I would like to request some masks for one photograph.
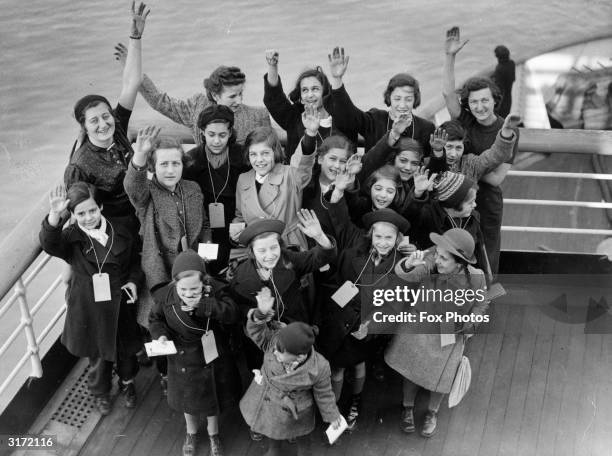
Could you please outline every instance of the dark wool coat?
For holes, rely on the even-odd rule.
[[[391,129],[393,122],[389,117],[389,111],[373,108],[365,112],[355,106],[344,86],[331,91],[331,109],[330,113],[336,121],[338,129],[350,138],[354,135],[353,130],[363,136],[365,141],[364,150],[368,151]],[[414,138],[424,147],[426,156],[430,156],[430,136],[435,130],[434,124],[413,114],[413,122],[401,135]]]
[[[279,77],[277,86],[271,86],[268,82],[267,73],[264,77],[264,103],[273,119],[287,132],[287,142],[285,148],[286,159],[289,160],[295,151],[304,135],[305,129],[302,122],[302,114],[304,110],[304,106],[301,102],[296,103],[292,103],[284,93],[280,76]],[[333,134],[342,133],[336,125],[336,120],[332,113],[331,102],[330,95],[323,96],[323,105],[327,112],[332,115],[332,129],[320,127],[319,132],[321,138],[317,134],[317,141],[320,145],[322,138],[325,138]],[[353,142],[356,142],[356,134],[354,134]]]
[[[184,232],[179,216],[179,211],[183,211],[182,205],[177,205],[170,191],[158,183],[154,176],[152,180],[147,179],[147,169],[137,170],[131,163],[124,179],[125,189],[132,203],[136,209],[141,225],[141,233],[143,240],[142,268],[146,276],[149,289],[171,281],[171,270],[173,262],[180,251],[180,240]],[[208,223],[203,210],[203,197],[199,187],[196,182],[181,180],[177,186],[182,191],[185,214],[181,216],[186,219],[186,232],[188,245],[196,251],[203,235],[202,231]],[[180,195],[177,189],[176,194]]]
[[[53,227],[44,218],[39,237],[43,250],[53,256],[59,257],[71,265],[72,269],[67,298],[67,310],[64,329],[61,341],[72,354],[79,357],[101,358],[108,361],[116,361],[118,349],[125,355],[136,354],[141,348],[141,334],[136,322],[134,304],[126,304],[127,296],[121,287],[130,281],[138,285],[142,282],[142,274],[137,243],[128,229],[121,225],[112,225],[108,221],[106,233],[110,236],[106,247],[94,240],[90,241],[87,235],[74,223],[62,231],[61,226]],[[102,272],[109,275],[111,294],[111,301],[94,302],[92,275],[98,273],[98,267],[92,246],[92,241],[100,262],[112,248],[102,268]],[[119,321],[120,306],[128,306],[130,310],[123,313],[131,317],[126,321]],[[113,241],[111,248],[111,234]]]
[[[400,331],[393,338],[385,352],[385,360],[387,364],[406,378],[428,390],[444,393],[449,393],[464,350],[465,336],[458,333],[455,343],[441,347],[440,332],[448,333],[461,328],[460,324],[442,329],[440,323],[415,322],[399,325]],[[464,273],[437,276],[425,283],[425,287],[445,290],[471,289],[476,290],[486,290],[486,279],[481,270],[468,266],[470,277],[469,281]],[[431,314],[453,311],[465,315],[484,315],[488,307],[488,301],[476,301],[459,305],[427,301],[412,307],[411,312],[425,311]],[[429,271],[433,271],[435,249],[431,249],[425,256],[426,265],[421,265],[408,272],[406,279],[410,282],[419,284],[428,278]]]
[[[385,256],[377,266],[369,259],[371,248],[371,240],[366,237],[366,232],[348,221],[346,205],[343,198],[339,202],[330,205],[330,214],[335,227],[339,252],[335,269],[330,270],[330,277],[325,285],[319,286],[319,299],[322,303],[319,337],[317,343],[321,351],[334,367],[349,367],[368,359],[381,341],[370,334],[360,341],[350,334],[358,329],[361,323],[369,319],[374,309],[372,305],[372,294],[374,289],[393,288],[399,281],[394,272],[394,267],[403,257],[397,249]],[[341,308],[330,296],[348,280],[354,283],[359,276],[359,293]]]
[[[240,393],[240,377],[231,356],[229,345],[229,335],[224,325],[236,323],[238,319],[238,307],[225,293],[218,282],[213,282],[214,297],[202,298],[200,305],[192,315],[181,310],[182,301],[177,294],[175,285],[171,283],[157,290],[153,295],[155,302],[149,318],[149,329],[153,340],[163,335],[174,342],[178,354],[168,356],[168,402],[170,407],[180,412],[210,416],[218,415],[221,411],[235,403]],[[209,329],[213,331],[219,357],[208,364],[205,361],[201,340],[206,328],[208,318],[210,318]]]
[[[331,372],[329,364],[323,356],[312,349],[307,359],[292,372],[287,373],[283,365],[278,362],[274,354],[277,331],[264,322],[256,322],[250,317],[247,322],[247,331],[250,338],[265,352],[263,364],[261,368],[262,379],[260,385],[254,379],[240,403],[240,409],[246,422],[252,430],[273,439],[282,440],[306,435],[313,431],[315,424],[315,401],[324,422],[331,423],[340,416],[331,387]]]
[[[334,260],[337,252],[334,240],[332,239],[333,248],[325,249],[318,245],[305,252],[299,252],[283,249],[279,260],[272,272],[274,284],[282,299],[282,303],[275,299],[275,309],[280,320],[286,323],[297,321],[312,323],[313,311],[308,304],[306,293],[302,288],[302,276],[315,271]],[[256,269],[255,259],[247,259],[238,266],[229,287],[232,298],[237,302],[241,309],[242,314],[246,315],[249,309],[257,307],[256,295],[264,286],[275,292],[271,281],[262,281]]]

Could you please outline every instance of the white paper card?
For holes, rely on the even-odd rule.
[[[341,415],[341,423],[338,429],[333,429],[331,425],[327,428],[326,432],[330,445],[334,443],[339,437],[347,428],[348,426],[346,421],[344,417]]]
[[[237,222],[235,223],[230,223],[229,228],[229,233],[231,237],[240,233],[245,229],[246,225],[244,222]]]
[[[111,294],[109,274],[105,273],[93,274],[92,278],[94,297],[95,302],[102,302],[111,300]]]
[[[209,243],[199,243],[198,252],[199,256],[200,256],[206,260],[212,261],[217,259],[218,254],[219,244]]]
[[[332,296],[332,298],[339,306],[343,308],[351,299],[359,293],[359,289],[350,281],[347,280]]]
[[[205,360],[207,364],[215,360],[219,356],[216,345],[214,334],[212,330],[208,330],[202,337],[202,343],[204,354]]]
[[[455,334],[446,333],[442,333],[441,335],[440,333],[441,341],[441,347],[448,345],[454,344],[456,342],[456,338]]]
[[[173,341],[168,341],[162,342],[158,340],[152,340],[154,341],[145,344],[145,349],[149,357],[159,356],[166,355],[173,355],[177,353],[177,351]]]

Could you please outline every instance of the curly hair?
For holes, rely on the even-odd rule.
[[[502,99],[502,94],[499,88],[490,78],[480,77],[472,77],[467,80],[458,92],[460,99],[461,108],[471,113],[468,100],[470,93],[476,91],[488,88],[491,92],[494,102],[494,106],[497,107]]]
[[[399,87],[409,86],[413,88],[414,92],[414,103],[413,108],[417,108],[421,104],[421,99],[420,86],[418,81],[414,77],[407,73],[400,73],[393,76],[389,81],[383,95],[386,106],[390,106],[391,104],[390,96],[393,91],[394,90]]]
[[[203,83],[208,98],[211,102],[215,103],[214,95],[219,95],[225,86],[236,86],[244,83],[246,79],[245,74],[237,67],[220,66],[213,71],[208,78],[204,79]]]
[[[314,77],[321,83],[323,90],[322,96],[325,97],[331,93],[331,85],[327,77],[320,66],[305,70],[298,77],[294,88],[289,94],[289,99],[294,103],[301,103],[301,83],[303,79],[310,77]]]

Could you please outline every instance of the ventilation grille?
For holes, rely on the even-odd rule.
[[[95,401],[94,397],[90,395],[87,385],[87,377],[89,370],[87,366],[70,390],[58,408],[52,416],[52,420],[75,428],[80,429],[95,408]]]

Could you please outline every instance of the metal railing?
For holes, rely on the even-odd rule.
[[[0,365],[7,366],[3,359],[9,349],[15,342],[20,334],[24,332],[27,342],[25,353],[12,368],[7,377],[0,386],[0,396],[4,393],[27,362],[31,363],[30,376],[39,378],[43,375],[40,354],[40,344],[51,332],[60,320],[66,309],[64,304],[44,326],[37,337],[31,320],[48,302],[51,295],[63,281],[59,275],[46,290],[31,309],[27,297],[29,284],[49,265],[50,257],[45,254],[24,280],[23,276],[42,251],[37,237],[41,221],[48,211],[47,197],[45,195],[27,216],[17,225],[0,246],[0,300],[4,299],[13,290],[13,294],[0,309],[0,319],[18,302],[21,315],[20,322],[0,348]],[[612,155],[612,132],[573,130],[528,130],[522,129],[520,139],[520,150],[539,153],[578,153]],[[538,232],[612,236],[612,230],[547,227],[505,226],[501,230],[508,231]],[[518,204],[552,206],[573,206],[591,208],[612,208],[612,204],[607,202],[564,201],[527,199],[505,199],[505,204]],[[510,171],[509,175],[530,177],[578,178],[583,179],[612,180],[612,174]]]

